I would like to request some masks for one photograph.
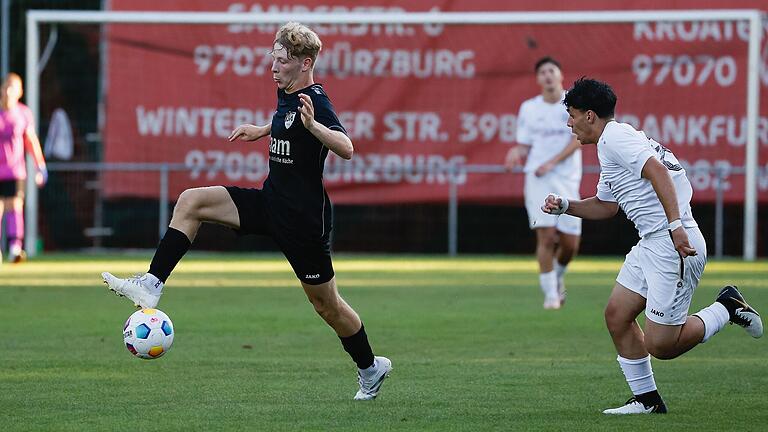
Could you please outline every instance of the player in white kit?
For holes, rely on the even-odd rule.
[[[733,285],[724,287],[713,304],[689,316],[688,311],[692,296],[706,265],[706,243],[691,212],[692,189],[684,170],[670,151],[628,124],[618,123],[613,119],[616,97],[611,87],[600,81],[582,78],[576,81],[564,99],[569,115],[568,125],[582,144],[596,144],[601,170],[596,196],[581,200],[572,200],[552,194],[546,198],[542,210],[550,214],[568,214],[582,218],[603,219],[614,216],[620,207],[635,225],[641,238],[627,255],[605,309],[605,320],[618,354],[618,361],[633,394],[624,406],[603,411],[604,414],[629,414],[666,413],[667,409],[657,390],[650,362],[651,355],[659,359],[672,359],[705,342],[729,322],[743,327],[752,337],[759,338],[764,333],[760,315],[746,303],[743,297]],[[646,329],[641,329],[635,318],[645,311]]]
[[[551,57],[544,57],[535,64],[536,79],[541,88],[541,94],[522,103],[518,116],[516,140],[518,144],[507,152],[506,164],[509,169],[522,165],[524,158],[525,186],[524,193],[530,228],[536,232],[537,244],[536,253],[540,271],[540,287],[545,296],[544,309],[560,309],[565,299],[564,275],[568,264],[576,254],[580,243],[581,219],[569,215],[557,216],[542,213],[540,209],[541,203],[551,191],[571,199],[578,199],[582,170],[580,145],[566,124],[568,115],[561,102],[565,94],[562,83],[563,79],[559,63]]]

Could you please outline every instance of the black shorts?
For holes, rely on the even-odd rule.
[[[0,198],[10,198],[19,196],[23,196],[24,186],[24,180],[18,180],[14,179],[12,180],[0,180]]]
[[[321,236],[315,236],[290,230],[282,229],[274,222],[267,209],[268,204],[264,194],[261,189],[249,189],[230,186],[225,187],[238,210],[240,221],[240,229],[235,231],[240,235],[247,235],[252,234],[269,236],[276,242],[289,262],[299,280],[306,284],[317,285],[330,281],[334,276],[334,272],[331,259],[330,233],[326,232]]]

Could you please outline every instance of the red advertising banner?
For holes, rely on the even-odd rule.
[[[355,156],[350,162],[329,155],[324,181],[334,202],[358,204],[446,201],[450,176],[468,164],[501,164],[510,145],[514,145],[516,117],[521,103],[539,92],[533,72],[534,62],[548,54],[561,62],[567,86],[582,75],[608,81],[618,93],[617,120],[629,122],[674,151],[690,170],[696,202],[714,201],[715,174],[707,169],[718,167],[729,173],[725,196],[728,201],[743,201],[744,177],[731,172],[744,165],[746,136],[747,24],[731,22],[654,22],[646,23],[583,25],[365,25],[330,24],[312,26],[324,44],[315,69],[315,81],[323,84],[355,145]],[[270,48],[278,25],[137,25],[111,24],[107,31],[105,162],[183,163],[191,169],[170,184],[172,197],[188,187],[216,184],[260,185],[268,173],[268,141],[228,143],[226,137],[240,123],[267,124],[276,106],[276,89],[272,80]],[[198,1],[111,0],[112,10],[147,10],[257,12],[391,12],[524,10],[525,3],[481,0],[433,1],[306,1],[302,3],[244,3],[220,0]],[[509,174],[471,174],[456,176],[462,201],[522,202],[522,176]],[[760,74],[761,91],[759,199],[768,203],[768,47],[764,33]],[[159,188],[155,177],[113,173],[105,179],[108,196],[157,197]],[[762,1],[677,1],[675,9],[729,8],[765,8]],[[616,2],[594,0],[578,2],[553,1],[550,10],[615,10]],[[669,9],[664,1],[622,2],[623,9]],[[584,174],[581,195],[594,195],[597,174]],[[597,166],[594,146],[583,147],[583,164]]]

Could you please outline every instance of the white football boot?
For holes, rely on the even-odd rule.
[[[103,280],[111,291],[115,292],[119,296],[124,296],[131,300],[136,307],[144,309],[149,308],[155,308],[160,298],[162,288],[155,293],[155,288],[151,279],[157,279],[147,274],[130,277],[124,279],[118,278],[108,272],[103,272],[102,275]],[[155,284],[159,283],[161,287],[163,283],[158,280]]]
[[[543,308],[549,310],[556,310],[561,308],[562,304],[559,295],[555,295],[557,296],[546,296],[543,304]]]
[[[628,400],[625,405],[617,408],[603,410],[603,414],[610,415],[620,415],[643,414],[667,414],[667,408],[663,401],[659,404],[647,407],[633,396],[633,397]]]
[[[369,376],[364,376],[365,374],[360,370],[358,370],[358,380],[360,387],[353,399],[355,400],[372,400],[376,398],[384,381],[389,375],[392,369],[392,363],[387,357],[377,356],[374,359],[374,372]]]
[[[557,287],[558,295],[560,303],[560,307],[564,305],[566,300],[567,294],[564,281],[564,276],[560,276],[557,280]]]
[[[9,248],[9,254],[8,261],[15,264],[23,262],[27,260],[27,256],[26,252],[22,249],[20,245],[15,245]]]

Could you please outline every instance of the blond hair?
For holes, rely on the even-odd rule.
[[[289,57],[296,57],[303,58],[308,57],[312,59],[313,66],[322,47],[322,43],[318,35],[308,27],[297,22],[290,22],[283,25],[276,33],[274,43],[278,43],[285,48]]]

